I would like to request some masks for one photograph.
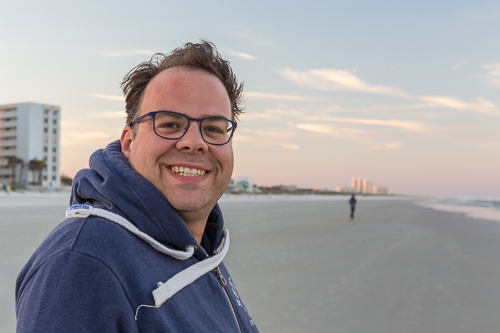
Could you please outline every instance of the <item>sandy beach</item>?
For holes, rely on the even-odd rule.
[[[261,332],[364,332],[368,333],[415,332],[498,332],[500,328],[500,285],[500,221],[470,217],[462,213],[442,211],[421,206],[420,199],[391,197],[373,198],[359,197],[355,221],[349,219],[348,197],[260,197],[230,196],[220,201],[231,236],[231,248],[225,261],[245,303]],[[14,287],[17,274],[31,254],[51,229],[63,220],[69,194],[0,196],[0,252],[2,269],[0,275],[0,332],[15,332]]]

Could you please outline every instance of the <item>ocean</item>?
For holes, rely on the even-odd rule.
[[[492,220],[500,221],[500,198],[496,197],[461,197],[459,198],[443,198],[426,200],[419,203],[424,206],[430,208],[457,213],[464,214],[473,218]]]
[[[440,203],[449,205],[460,206],[483,207],[495,209],[500,209],[500,198],[482,198],[466,197],[464,198],[450,198],[442,199]]]

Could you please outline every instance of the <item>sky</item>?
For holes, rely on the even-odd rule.
[[[78,170],[87,167],[90,154],[119,138],[124,125],[124,102],[119,83],[129,70],[158,52],[166,53],[185,43],[205,39],[214,43],[245,87],[245,108],[233,140],[235,159],[234,176],[252,176],[257,185],[269,186],[278,184],[331,189],[349,185],[352,177],[362,177],[375,184],[388,187],[391,193],[463,197],[500,197],[500,14],[500,3],[496,1],[425,0],[421,1],[382,0],[324,1],[92,1],[0,1],[0,105],[27,101],[61,106],[61,171],[72,178]]]

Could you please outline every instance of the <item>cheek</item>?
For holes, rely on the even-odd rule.
[[[149,179],[148,175],[153,172],[152,168],[154,168],[155,160],[155,153],[154,146],[150,144],[146,144],[144,145],[136,141],[136,143],[131,151],[129,161],[133,169],[144,177]]]
[[[221,165],[223,169],[223,171],[227,173],[232,174],[233,167],[234,163],[234,157],[232,147],[228,143],[228,147],[224,146],[225,149],[221,151],[220,158]]]

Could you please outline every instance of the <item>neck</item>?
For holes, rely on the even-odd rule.
[[[198,243],[201,244],[202,237],[204,232],[208,217],[208,215],[198,216],[200,214],[195,214],[193,217],[193,214],[188,212],[178,212],[178,213],[189,229]]]

